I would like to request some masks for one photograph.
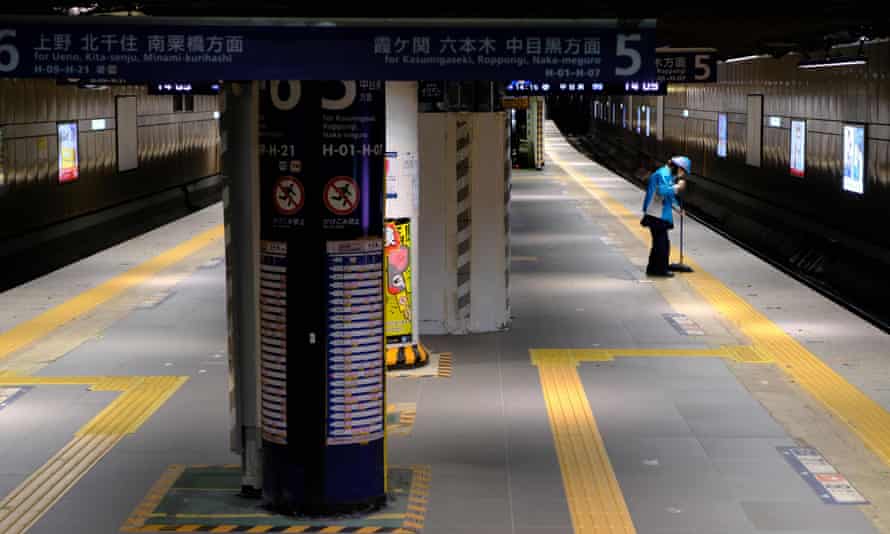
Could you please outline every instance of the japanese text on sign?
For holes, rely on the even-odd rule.
[[[654,35],[651,21],[624,33],[612,24],[587,27],[542,28],[401,28],[390,30],[361,27],[209,26],[201,25],[137,26],[121,20],[116,27],[121,31],[109,31],[109,26],[76,24],[61,18],[55,24],[19,23],[0,29],[0,75],[16,77],[51,76],[62,74],[90,77],[118,77],[123,80],[180,79],[200,80],[223,79],[326,79],[359,78],[386,79],[507,79],[532,76],[540,78],[622,80],[630,77],[655,78]]]

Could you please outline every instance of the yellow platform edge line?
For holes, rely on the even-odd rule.
[[[890,467],[890,413],[844,378],[715,277],[704,271],[692,259],[686,258],[686,263],[694,267],[694,273],[684,277],[693,288],[725,318],[737,327],[752,342],[755,352],[775,361],[782,370],[799,384],[853,433],[886,465]],[[639,217],[577,172],[565,165],[561,159],[551,155],[551,159],[624,225],[636,237],[645,244],[649,237],[638,223]]]
[[[219,225],[197,235],[141,264],[90,289],[47,311],[0,334],[0,359],[4,359],[11,354],[28,346],[65,324],[83,315],[132,287],[142,283],[156,274],[222,238],[224,234],[223,225]]]

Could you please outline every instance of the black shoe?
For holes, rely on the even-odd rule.
[[[647,276],[657,277],[670,278],[671,278],[675,276],[672,272],[668,272],[660,273],[652,272],[646,271]]]

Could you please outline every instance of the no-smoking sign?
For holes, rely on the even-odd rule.
[[[324,194],[324,201],[327,208],[336,215],[344,216],[352,213],[358,206],[359,198],[360,194],[358,184],[353,178],[344,176],[338,176],[330,180],[325,187]]]
[[[295,214],[304,206],[305,192],[303,187],[299,180],[291,176],[282,176],[277,180],[274,193],[274,198],[276,210],[282,215],[290,216]]]

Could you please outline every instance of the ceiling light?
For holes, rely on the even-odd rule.
[[[747,61],[751,60],[772,57],[768,55],[748,55],[750,56],[745,56],[726,59],[724,63],[733,63]]]
[[[848,66],[866,65],[868,60],[864,57],[831,57],[826,59],[801,61],[797,67],[801,69],[809,69],[824,68]]]

